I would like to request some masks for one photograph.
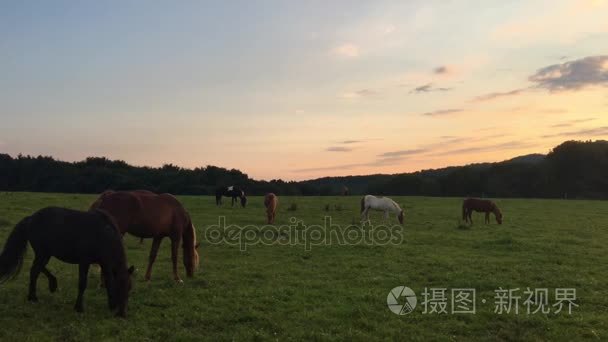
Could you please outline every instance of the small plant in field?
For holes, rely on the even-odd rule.
[[[324,212],[325,210],[326,212],[330,211],[330,206],[329,204],[325,204],[324,208]]]
[[[342,205],[338,204],[334,206],[334,210],[337,211],[342,211],[343,209]]]
[[[287,211],[296,211],[297,209],[297,205],[296,203],[292,203],[288,206]]]

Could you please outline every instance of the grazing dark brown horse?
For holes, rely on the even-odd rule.
[[[171,241],[171,252],[174,280],[181,283],[182,281],[178,274],[177,268],[179,243],[182,242],[183,254],[183,261],[188,277],[192,277],[199,262],[198,247],[195,230],[189,215],[180,202],[173,196],[169,194],[157,194],[147,191],[137,190],[139,191],[105,191],[91,207],[91,209],[102,209],[114,217],[120,231],[123,235],[127,232],[139,238],[153,238],[145,280],[149,281],[151,277],[151,270],[161,242],[164,237],[169,237]]]
[[[99,210],[86,212],[54,207],[49,207],[40,210],[19,222],[9,236],[0,255],[0,282],[6,281],[19,273],[28,241],[36,254],[31,268],[28,301],[37,302],[36,285],[39,274],[43,273],[48,279],[50,292],[57,291],[57,278],[45,267],[52,256],[64,262],[79,265],[79,275],[78,294],[75,311],[84,312],[83,294],[87,286],[88,271],[91,263],[100,264],[105,282],[110,310],[118,309],[117,316],[126,316],[126,309],[131,283],[130,277],[134,267],[128,269],[121,235],[112,218],[106,213]]]
[[[485,223],[489,223],[490,219],[489,218],[490,213],[494,213],[496,220],[498,224],[502,224],[502,220],[503,216],[500,210],[495,203],[489,200],[485,200],[472,198],[468,198],[463,201],[462,212],[462,217],[465,222],[473,223],[472,218],[472,213],[473,211],[485,213]]]
[[[264,202],[266,209],[268,224],[274,224],[277,209],[278,203],[278,197],[273,193],[269,193],[265,195]]]

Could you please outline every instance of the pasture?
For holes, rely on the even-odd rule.
[[[143,280],[150,244],[127,235],[125,241],[128,263],[138,268],[126,320],[113,317],[107,308],[105,292],[99,289],[98,272],[93,268],[85,296],[85,314],[78,314],[73,309],[77,291],[78,267],[52,260],[47,267],[58,277],[59,290],[53,294],[49,293],[45,276],[38,280],[38,303],[27,303],[28,272],[33,257],[29,247],[23,269],[18,277],[0,286],[0,340],[123,340],[134,341],[157,340],[333,340],[337,339],[462,340],[568,340],[608,338],[608,311],[606,259],[608,247],[608,202],[579,201],[500,199],[496,201],[504,213],[504,223],[498,226],[492,216],[490,225],[483,224],[483,214],[473,214],[474,225],[469,227],[460,223],[462,198],[391,197],[405,209],[404,242],[392,245],[365,244],[312,246],[308,252],[303,245],[259,244],[248,246],[244,252],[236,245],[208,243],[202,234],[211,225],[217,224],[219,216],[225,216],[228,224],[264,226],[266,220],[263,197],[250,197],[247,208],[231,207],[228,200],[218,208],[213,197],[178,196],[191,215],[200,241],[201,266],[194,278],[186,278],[180,257],[180,272],[185,284],[175,284],[171,277],[169,239],[164,239],[149,284]],[[291,216],[308,224],[322,224],[325,216],[331,216],[333,224],[348,226],[359,221],[360,197],[280,197],[275,225],[289,225]],[[576,288],[577,304],[572,313],[526,314],[521,297],[519,313],[499,314],[494,312],[495,289],[549,288],[549,303],[554,304],[554,288]],[[51,205],[85,210],[97,196],[89,195],[14,193],[0,193],[0,245],[20,219],[40,208]],[[423,314],[421,305],[424,287],[433,288],[476,288],[476,314]],[[400,316],[392,313],[386,305],[389,290],[401,285],[409,286],[418,296],[418,306],[412,313]],[[372,212],[370,216],[373,224],[381,224],[381,214]]]

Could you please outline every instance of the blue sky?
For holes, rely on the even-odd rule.
[[[608,2],[600,0],[518,1],[462,1],[232,1],[228,2],[184,1],[104,1],[0,2],[0,151],[11,154],[43,154],[70,161],[101,155],[141,165],[172,163],[187,167],[213,165],[238,168],[257,178],[303,179],[320,176],[407,171],[480,161],[495,161],[530,152],[544,152],[565,139],[599,139],[608,137]]]

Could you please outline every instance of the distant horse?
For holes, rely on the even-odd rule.
[[[52,256],[64,262],[79,265],[79,275],[78,294],[74,310],[84,312],[83,295],[86,288],[89,266],[94,263],[100,265],[105,282],[110,310],[118,309],[117,316],[126,316],[126,309],[131,283],[130,275],[134,272],[133,266],[128,269],[121,235],[114,221],[108,214],[101,211],[84,212],[56,207],[49,207],[40,210],[19,222],[9,236],[0,257],[0,283],[17,275],[21,268],[28,241],[36,254],[30,271],[30,277],[28,301],[37,302],[36,290],[37,278],[41,272],[48,278],[50,292],[57,291],[57,278],[45,267]]]
[[[347,186],[343,186],[342,193],[343,196],[348,196],[350,195],[350,191],[348,187]]]
[[[118,228],[123,235],[127,232],[137,237],[144,238],[153,238],[145,280],[149,281],[151,277],[151,270],[163,237],[169,237],[171,241],[171,254],[173,270],[173,277],[175,281],[181,283],[182,281],[177,272],[178,250],[180,242],[182,242],[183,254],[183,262],[188,277],[192,277],[199,262],[199,256],[197,250],[199,245],[196,241],[196,232],[189,215],[180,202],[173,196],[169,194],[156,194],[146,191],[108,191],[103,193],[90,209],[101,209],[107,211],[116,220]]]
[[[397,217],[400,224],[403,224],[404,220],[404,212],[401,208],[396,202],[391,199],[387,197],[378,197],[371,195],[365,195],[361,200],[361,205],[362,223],[367,221],[371,223],[369,219],[369,210],[384,211],[384,219],[388,220],[390,212],[397,213]]]
[[[231,202],[233,207],[238,197],[241,203],[242,207],[246,207],[247,199],[243,190],[235,186],[231,186],[227,187],[223,186],[216,189],[216,205],[219,206],[222,204],[222,196],[231,197],[232,201]]]
[[[278,197],[273,193],[269,193],[265,195],[264,202],[266,209],[268,224],[274,224],[277,209],[278,203]]]
[[[472,198],[468,198],[463,201],[462,212],[462,217],[465,222],[473,223],[472,218],[472,213],[473,211],[485,213],[485,223],[489,223],[490,219],[489,218],[490,212],[494,213],[496,220],[498,224],[502,224],[502,220],[503,216],[500,210],[495,203],[489,200],[484,200]]]

